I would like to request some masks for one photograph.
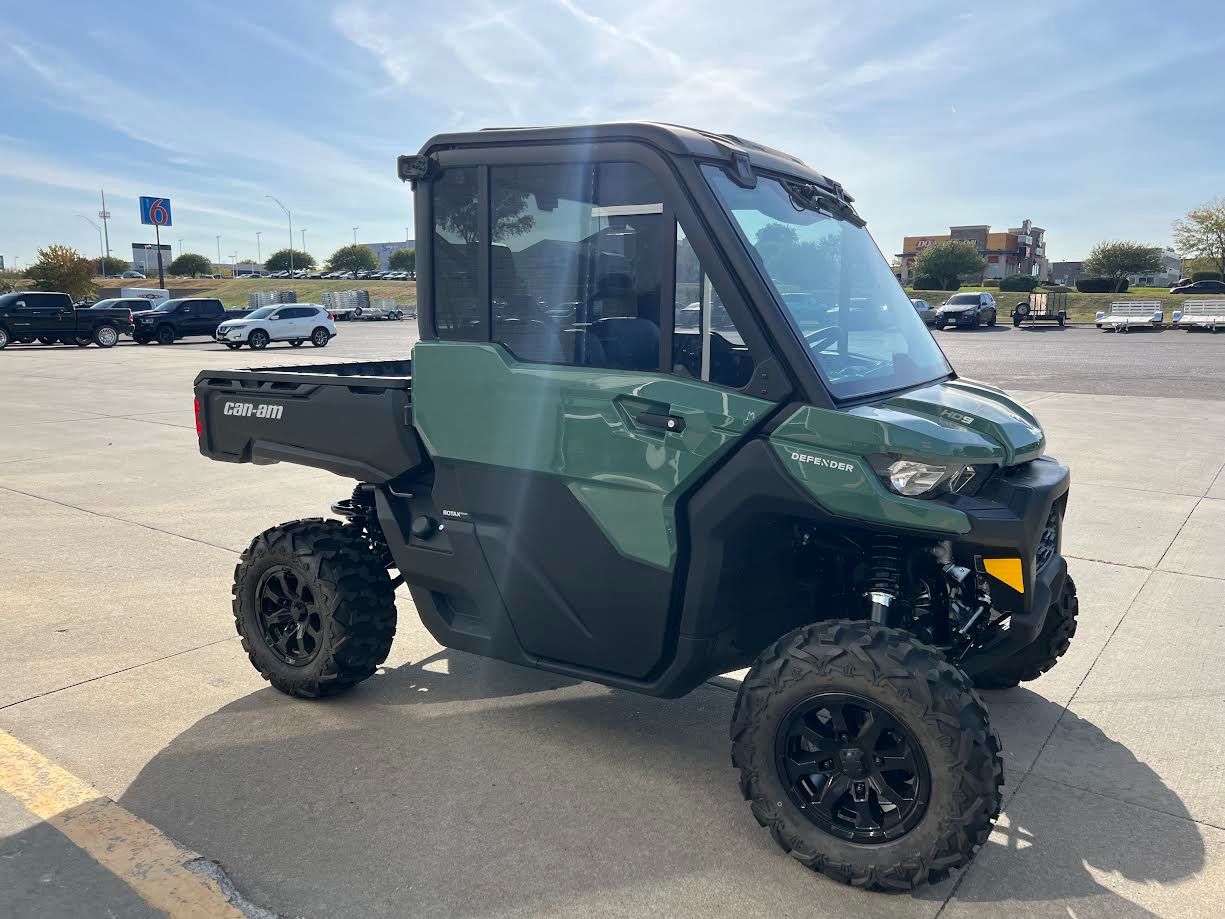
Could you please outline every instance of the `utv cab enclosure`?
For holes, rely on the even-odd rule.
[[[257,536],[237,567],[232,610],[250,660],[281,691],[310,698],[335,693],[371,676],[387,655],[395,628],[394,587],[406,583],[422,622],[442,645],[655,696],[681,696],[716,674],[748,666],[731,723],[732,757],[754,817],[802,863],[850,884],[908,889],[968,862],[1000,810],[1001,746],[974,686],[1008,687],[1040,675],[1068,648],[1078,607],[1059,544],[1070,474],[1048,456],[1037,419],[998,389],[958,378],[895,279],[841,186],[792,156],[735,137],[652,123],[441,134],[399,161],[399,176],[415,187],[420,339],[408,361],[201,372],[196,381],[199,445],[205,456],[233,462],[309,464],[358,481],[351,495],[332,506],[339,519],[290,522]]]

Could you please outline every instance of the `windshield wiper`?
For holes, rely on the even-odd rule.
[[[861,218],[849,203],[832,192],[814,184],[794,182],[787,182],[786,186],[790,196],[795,204],[805,209],[815,210],[826,213],[838,219],[846,221],[860,228],[866,226],[866,221]]]

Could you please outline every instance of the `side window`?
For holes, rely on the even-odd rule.
[[[478,267],[482,241],[477,172],[475,167],[448,168],[432,184],[434,319],[438,338],[446,340],[488,340],[487,312],[479,303]]]
[[[753,374],[753,360],[747,347],[708,276],[703,272],[695,252],[678,224],[676,230],[676,267],[674,297],[674,325],[672,359],[674,373],[733,388],[740,388],[748,384]]]
[[[492,202],[491,257],[492,337],[522,360],[653,372],[660,368],[660,329],[661,287],[670,248],[664,231],[663,196],[652,174],[642,166],[630,163],[603,163],[490,167],[490,198]]]

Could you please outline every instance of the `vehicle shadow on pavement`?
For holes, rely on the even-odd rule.
[[[727,728],[735,695],[707,686],[681,700],[658,700],[449,651],[381,673],[343,698],[321,702],[294,701],[268,688],[244,697],[196,723],[160,752],[131,784],[120,803],[187,845],[219,861],[246,896],[283,914],[320,916],[541,914],[778,915],[820,913],[925,916],[952,890],[951,881],[901,898],[861,892],[812,875],[777,850],[741,801],[728,760]],[[1052,916],[1091,901],[1109,916],[1146,914],[1096,880],[1090,868],[1136,882],[1170,884],[1197,873],[1204,863],[1204,847],[1193,822],[1166,818],[1160,845],[1171,855],[1159,859],[1132,829],[1094,822],[1092,798],[1072,813],[1039,791],[1019,796],[957,891],[957,902],[1047,901]],[[1156,774],[1138,762],[1131,778],[1172,815],[1187,818],[1186,807]],[[1007,694],[1042,721],[1043,706],[1058,706],[1022,689]],[[1088,724],[1083,726],[1104,749],[1119,745]]]

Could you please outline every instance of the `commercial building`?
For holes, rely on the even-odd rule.
[[[1075,286],[1076,282],[1087,275],[1083,261],[1065,261],[1051,263],[1050,279],[1053,283],[1070,287]]]
[[[380,263],[380,270],[386,270],[389,268],[389,258],[395,252],[404,249],[411,249],[415,248],[415,240],[404,240],[406,241],[375,243],[369,243],[363,244],[375,252],[379,259]]]
[[[902,253],[898,253],[901,281],[908,285],[914,278],[914,261],[921,251],[934,243],[952,240],[973,243],[986,262],[983,274],[963,279],[970,282],[994,279],[1016,274],[1033,275],[1044,281],[1048,280],[1050,267],[1045,252],[1044,229],[1033,225],[1027,218],[1020,227],[1010,229],[1005,232],[992,232],[990,225],[951,226],[948,234],[904,237]]]
[[[1128,276],[1129,286],[1162,287],[1171,286],[1183,276],[1183,257],[1173,249],[1167,248],[1160,252],[1161,267],[1159,271],[1142,274],[1133,274]],[[1050,280],[1055,283],[1071,287],[1079,280],[1089,276],[1083,261],[1052,262],[1050,273]]]

